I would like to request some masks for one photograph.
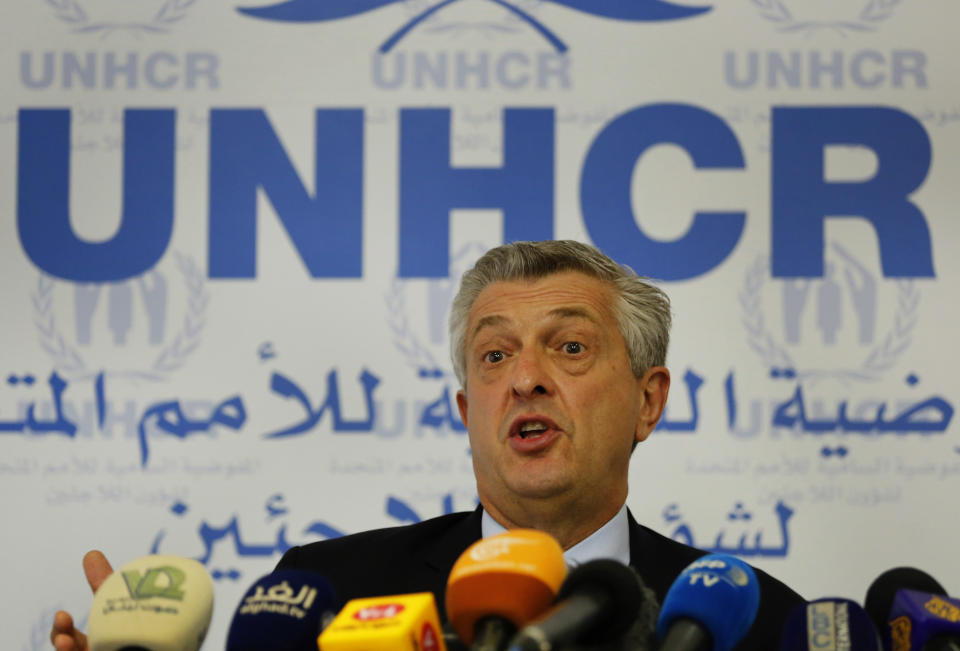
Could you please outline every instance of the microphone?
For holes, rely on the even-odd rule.
[[[562,585],[556,599],[557,604],[523,628],[510,642],[510,651],[550,651],[561,646],[605,643],[614,640],[627,632],[637,618],[644,596],[642,580],[633,570],[617,561],[608,559],[597,559],[575,567]]]
[[[226,651],[261,651],[270,650],[285,651],[316,650],[318,636],[324,625],[328,623],[340,605],[329,582],[319,574],[307,571],[288,569],[281,569],[258,579],[245,594],[235,612],[228,632]]]
[[[888,651],[891,647],[891,629],[889,623],[889,617],[897,592],[902,589],[914,590],[933,594],[946,595],[946,590],[932,576],[918,569],[909,567],[897,567],[884,572],[873,581],[867,590],[864,602],[864,607],[880,633],[883,646]]]
[[[476,542],[465,550],[455,563],[448,578],[445,604],[452,627],[466,644],[476,650],[491,651],[502,650],[518,628],[549,607],[566,576],[566,567],[559,543],[548,534],[531,529],[515,529]]]
[[[759,604],[759,585],[753,570],[748,564],[732,556],[721,554],[711,554],[702,557],[683,570],[668,591],[663,604],[657,626],[658,635],[662,640],[661,651],[729,651],[745,636],[755,619]]]
[[[919,591],[902,589],[897,591],[889,616],[889,624],[891,631],[891,651],[960,651],[960,600],[944,596]]]
[[[882,648],[878,632],[867,612],[852,600],[840,598],[824,598],[795,607],[786,618],[781,636],[780,651],[881,651]]]
[[[447,651],[433,594],[426,592],[403,595],[356,599],[349,601],[319,637],[315,643],[321,651],[438,651]]]
[[[91,651],[198,651],[209,628],[213,605],[213,584],[205,568],[196,560],[168,555],[150,555],[131,561],[105,579],[95,594],[88,621],[88,644]]]

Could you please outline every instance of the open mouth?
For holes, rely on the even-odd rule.
[[[517,417],[513,422],[510,429],[509,444],[514,451],[526,455],[543,453],[552,447],[554,442],[561,436],[562,432],[557,423],[548,417],[537,414],[531,414]]]
[[[550,428],[547,424],[541,421],[528,421],[521,425],[518,430],[518,436],[523,439],[525,439],[543,434]]]

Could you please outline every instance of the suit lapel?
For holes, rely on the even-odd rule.
[[[446,582],[453,565],[466,548],[481,538],[481,506],[457,522],[441,535],[425,542],[420,557],[425,577],[433,587],[432,591],[438,596],[437,606],[442,620],[446,619],[445,602]]]
[[[481,538],[481,506],[448,529],[443,535],[435,538],[424,546],[423,559],[427,566],[442,573],[446,577],[457,559],[467,547]]]
[[[630,564],[637,572],[648,586],[656,593],[658,600],[662,601],[666,593],[675,578],[675,573],[667,558],[658,558],[655,542],[649,532],[636,521],[628,509],[630,548]]]

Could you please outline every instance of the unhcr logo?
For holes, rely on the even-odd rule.
[[[852,49],[848,37],[875,31],[895,15],[895,9],[903,0],[864,0],[841,3],[823,0],[749,0],[759,17],[788,37],[800,35],[803,39],[790,38],[791,42],[799,44],[810,43],[809,37],[816,35],[832,40],[820,48],[727,50],[724,54],[724,77],[727,85],[738,90],[761,89],[781,89],[830,90],[887,88],[915,90],[928,88],[927,55],[920,49],[905,47],[886,50],[876,48]]]
[[[382,90],[482,90],[493,89],[515,91],[520,89],[563,90],[571,88],[567,43],[534,14],[543,6],[552,4],[599,17],[625,21],[664,21],[691,17],[709,11],[710,7],[681,6],[658,0],[496,0],[472,3],[450,0],[426,2],[418,0],[288,0],[267,6],[238,8],[241,13],[259,19],[300,23],[332,21],[398,4],[406,9],[405,20],[381,42],[372,57],[371,73],[373,84]],[[419,34],[442,36],[457,44],[456,50],[401,50],[397,47],[414,29]],[[486,44],[499,37],[517,35],[539,37],[539,50],[491,48]],[[464,48],[464,35],[482,34],[482,47]],[[491,9],[500,12],[496,21],[477,14]],[[452,9],[456,9],[456,18],[450,19]]]
[[[825,272],[821,279],[790,278],[771,281],[768,261],[761,257],[749,269],[739,296],[743,323],[748,335],[748,343],[770,370],[787,369],[800,380],[838,379],[845,381],[872,381],[880,379],[895,367],[912,342],[913,332],[920,315],[920,291],[910,279],[884,284],[858,256],[835,242],[826,249]],[[830,359],[833,363],[811,367],[802,362],[810,358],[820,360]]]
[[[208,298],[203,277],[192,258],[178,253],[176,258],[176,271],[156,268],[130,280],[112,283],[58,283],[48,276],[40,275],[32,293],[33,315],[40,344],[50,356],[57,370],[71,379],[90,378],[101,368],[112,376],[150,380],[163,380],[182,367],[201,341]]]
[[[219,88],[219,56],[214,52],[134,49],[121,51],[110,50],[24,49],[19,56],[19,74],[21,86],[31,90],[168,90],[214,90]],[[111,36],[126,35],[138,40],[147,35],[166,34],[183,23],[198,0],[141,0],[137,2],[125,2],[121,0],[45,0],[55,17],[75,34],[95,36],[98,41],[107,41]]]

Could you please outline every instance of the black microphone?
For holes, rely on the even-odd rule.
[[[843,649],[849,651],[881,651],[881,644],[878,632],[867,612],[853,601],[841,598],[825,598],[797,606],[789,614],[784,623],[779,651],[822,651]]]
[[[523,628],[510,642],[510,651],[550,651],[561,646],[607,643],[623,635],[632,627],[644,598],[644,586],[639,576],[626,565],[612,559],[598,559],[579,565],[570,572],[558,593],[556,605]]]
[[[897,567],[884,572],[873,581],[867,590],[863,606],[871,618],[880,634],[884,649],[890,651],[892,644],[889,617],[897,592],[902,589],[914,590],[934,594],[945,595],[946,591],[932,576],[918,569],[909,567]]]

